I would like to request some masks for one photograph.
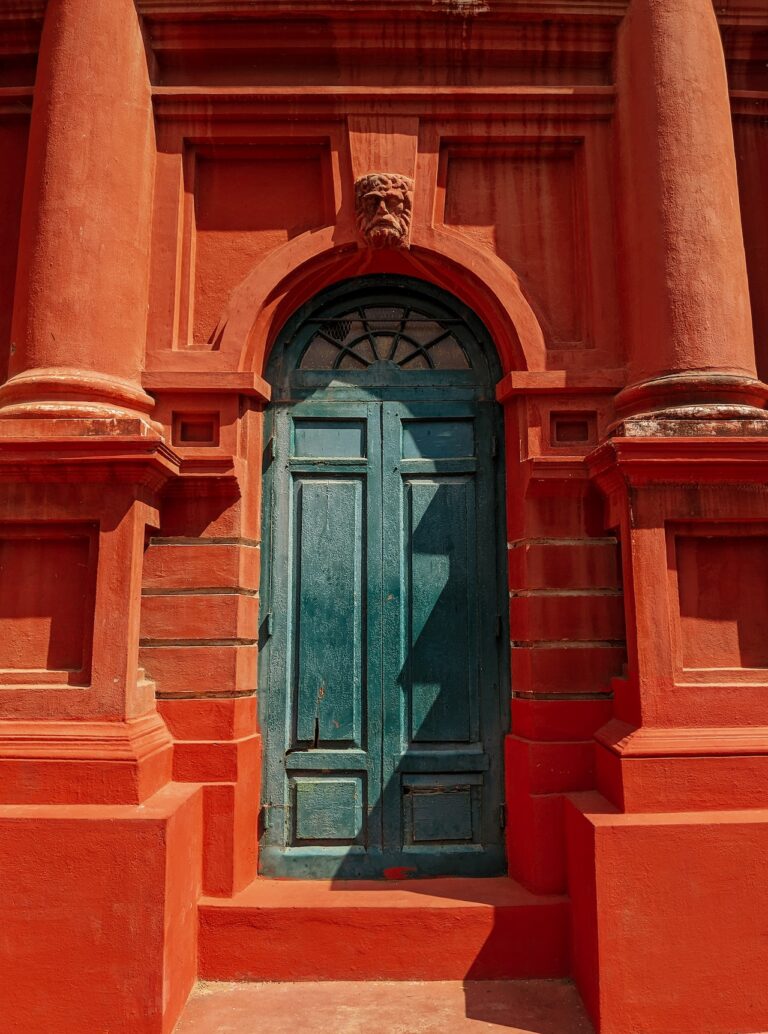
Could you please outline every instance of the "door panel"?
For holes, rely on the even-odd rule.
[[[363,607],[365,588],[363,580],[365,542],[364,479],[338,477],[315,479],[299,476],[294,483],[295,544],[296,566],[293,575],[293,612],[296,616],[295,641],[295,741],[291,746],[347,743],[361,746],[362,695],[364,690],[363,645],[367,639]]]
[[[498,603],[496,588],[496,518],[490,406],[443,401],[439,403],[383,403],[383,477],[385,505],[383,539],[385,592],[395,613],[385,613],[385,637],[394,645],[384,652],[384,699],[392,702],[384,709],[384,777],[385,841],[401,845],[405,866],[423,874],[451,873],[486,874],[503,870],[503,856],[499,818],[501,801],[498,648],[495,632]],[[399,704],[392,700],[392,685],[399,686]]]
[[[412,742],[467,742],[478,737],[470,703],[476,698],[476,658],[473,614],[477,590],[474,559],[474,484],[464,477],[421,479],[408,477],[404,485],[403,567],[406,579],[403,588],[408,630],[406,662],[403,673],[403,685],[411,700],[410,729]]]
[[[266,825],[262,845],[262,872],[271,875],[318,877],[378,876],[395,866],[413,874],[495,874],[504,870],[500,827],[502,727],[499,702],[499,644],[496,638],[496,515],[491,437],[492,406],[469,402],[344,402],[311,400],[276,407],[271,503],[270,594],[274,631],[268,647]]]
[[[306,403],[272,412],[273,442],[270,477],[270,570],[268,591],[273,629],[265,648],[269,669],[265,772],[268,797],[264,811],[264,870],[276,875],[312,875],[315,858],[335,858],[376,848],[381,836],[369,820],[369,788],[380,784],[380,749],[367,750],[381,708],[378,654],[369,650],[369,642],[381,635],[378,622],[380,587],[377,563],[370,564],[370,554],[380,558],[380,418],[376,408],[366,404],[317,405]],[[370,500],[372,484],[378,499]]]

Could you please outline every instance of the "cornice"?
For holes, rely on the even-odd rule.
[[[0,23],[12,23],[16,21],[36,20],[41,22],[45,12],[47,0],[6,0],[0,7]]]
[[[625,758],[680,757],[711,757],[741,755],[754,756],[768,755],[768,727],[722,727],[636,728],[618,720],[613,720],[596,732],[595,738],[598,743],[618,756]]]
[[[768,28],[768,10],[764,0],[715,0],[715,9],[720,25],[724,27],[733,26],[756,29]]]
[[[0,757],[7,759],[14,758],[56,760],[136,761],[144,759],[169,746],[172,741],[165,724],[157,714],[153,713],[131,721],[121,722],[80,721],[76,722],[42,721],[38,722],[0,721]]]
[[[529,120],[539,117],[549,120],[602,120],[611,118],[616,93],[612,87],[557,87],[546,89],[535,87],[498,88],[402,87],[377,91],[376,106],[378,111],[437,118],[466,117],[513,118],[519,114]],[[231,121],[295,119],[298,111],[303,119],[318,117],[345,117],[350,114],[370,111],[372,90],[368,87],[326,87],[322,88],[248,87],[244,88],[214,87],[155,87],[153,91],[156,116],[160,120],[189,122],[194,119]]]
[[[579,371],[559,370],[533,371],[514,371],[507,374],[497,384],[496,393],[497,401],[502,402],[521,395],[612,395],[619,391],[626,383],[626,374],[622,369],[610,370]]]
[[[600,445],[586,460],[590,475],[607,492],[622,485],[730,483],[768,485],[768,437],[708,437],[612,438]]]
[[[0,483],[24,481],[34,483],[68,482],[87,483],[113,482],[143,485],[154,491],[179,472],[179,456],[161,440],[138,435],[99,435],[76,437],[41,433],[39,426],[36,433],[12,435],[4,427],[0,445]]]
[[[739,90],[740,91],[731,91],[731,104],[733,116],[743,119],[751,119],[764,120],[768,118],[768,92]]]
[[[19,87],[0,87],[0,118],[12,118],[16,117],[29,118],[31,114],[34,90],[32,86],[23,86]]]
[[[174,370],[148,370],[142,376],[142,387],[152,395],[184,393],[209,394],[234,394],[248,396],[267,403],[271,397],[271,386],[262,378],[254,372],[228,371],[223,372],[202,370],[196,371],[178,369]]]
[[[295,0],[201,0],[137,0],[137,9],[146,18],[162,18],[191,19],[233,17],[258,19],[278,16],[294,18],[305,16],[332,18],[351,14],[368,19],[379,19],[383,14],[390,18],[404,19],[443,18],[497,20],[541,18],[586,19],[600,18],[617,21],[623,18],[629,0],[517,0],[399,0]]]

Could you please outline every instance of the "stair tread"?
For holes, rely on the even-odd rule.
[[[566,896],[534,894],[515,881],[507,877],[479,878],[447,877],[434,879],[395,881],[319,881],[256,879],[232,898],[205,897],[201,901],[201,908],[222,910],[275,909],[347,909],[351,908],[376,909],[452,909],[546,906],[566,902]]]

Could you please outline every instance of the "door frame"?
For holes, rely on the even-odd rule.
[[[314,403],[322,407],[332,403],[337,414],[356,415],[365,407],[410,405],[445,417],[447,407],[468,412],[467,405],[482,424],[487,423],[492,444],[492,467],[487,486],[494,496],[496,539],[494,551],[487,551],[485,565],[493,570],[496,586],[496,613],[493,620],[498,629],[495,655],[498,745],[491,753],[496,770],[491,775],[498,799],[492,804],[501,830],[504,823],[504,738],[509,729],[509,668],[505,506],[506,502],[503,448],[503,413],[493,396],[500,373],[499,361],[489,336],[476,316],[453,296],[421,281],[406,277],[374,276],[343,282],[315,297],[293,316],[279,335],[266,374],[274,389],[273,402],[265,409],[265,446],[263,470],[262,577],[259,632],[260,660],[259,708],[264,739],[264,777],[262,781],[261,842],[270,844],[276,823],[285,822],[267,798],[279,771],[285,775],[283,756],[278,756],[275,729],[270,727],[270,715],[274,705],[272,659],[274,611],[287,604],[287,584],[275,590],[274,579],[272,515],[275,511],[276,467],[287,458],[289,442],[279,426],[286,409],[300,406],[305,416],[314,412]],[[319,311],[326,317],[330,307],[348,304],[351,295],[367,297],[383,292],[415,294],[439,305],[461,324],[474,343],[474,363],[482,358],[484,376],[457,378],[455,373],[431,369],[427,374],[402,373],[401,383],[392,383],[392,371],[384,378],[346,375],[329,379],[328,375],[296,373],[295,358],[305,345],[300,332]],[[349,846],[326,850],[332,868],[335,859],[348,862],[352,853]],[[311,876],[302,870],[299,851],[296,864],[268,875]],[[340,865],[328,875],[371,876],[348,865]],[[498,839],[500,864],[505,867],[504,836],[501,832]],[[488,874],[498,875],[497,862],[491,860]],[[283,733],[279,750],[283,750],[287,739]],[[279,693],[284,706],[285,686]]]

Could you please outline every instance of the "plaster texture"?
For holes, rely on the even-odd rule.
[[[174,1034],[258,1034],[263,1030],[275,1034],[287,1034],[299,1028],[309,1034],[332,1031],[336,1034],[428,1034],[497,1032],[502,1034],[592,1034],[593,1030],[572,984],[562,981],[498,982],[489,981],[420,983],[411,981],[366,983],[343,981],[331,983],[279,983],[247,985],[203,982],[194,991]]]
[[[196,976],[267,981],[396,978],[410,987],[404,1006],[387,985],[355,984],[372,996],[284,985],[214,989],[193,999],[185,1024],[207,1003],[249,1024],[259,999],[277,1032],[287,1000],[333,1024],[356,1023],[341,999],[372,1029],[377,1010],[393,1027],[434,1012],[445,1031],[493,1024],[547,1034],[575,993],[565,985],[442,985],[447,978],[572,975],[600,1034],[725,1034],[768,1029],[763,866],[768,792],[768,420],[768,211],[764,181],[768,158],[768,14],[764,0],[500,0],[490,3],[381,0],[20,0],[0,4],[0,841],[4,886],[0,1017],[19,1032],[169,1034]],[[504,612],[482,615],[510,672],[495,687],[506,798],[493,830],[505,843],[508,876],[478,888],[267,881],[259,875],[259,847],[272,805],[261,782],[264,763],[285,764],[262,725],[271,686],[260,661],[273,623],[262,602],[271,528],[262,525],[264,473],[276,459],[268,432],[274,393],[269,364],[294,316],[333,284],[374,276],[414,279],[451,295],[483,325],[496,353],[499,433],[492,445],[506,510],[497,575],[507,578]],[[384,176],[401,187],[372,214],[401,229],[395,248],[358,222],[355,184]]]

